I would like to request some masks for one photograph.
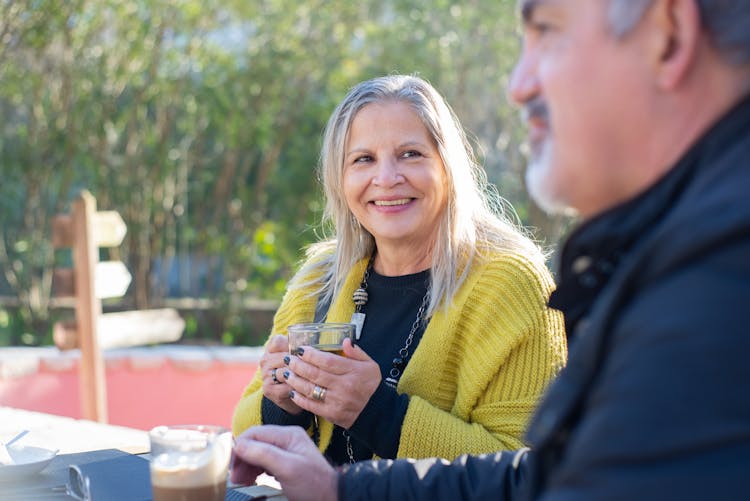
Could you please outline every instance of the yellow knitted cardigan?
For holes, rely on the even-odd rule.
[[[519,448],[527,422],[547,384],[564,364],[566,359],[566,343],[562,318],[558,312],[547,308],[546,301],[554,285],[549,272],[522,255],[505,253],[490,260],[476,260],[447,312],[441,309],[431,319],[398,384],[397,391],[411,396],[402,429],[398,457],[440,457],[451,459],[465,453],[477,454]],[[272,334],[286,334],[287,325],[313,320],[317,297],[308,297],[309,290],[296,289],[287,292],[274,318]],[[252,425],[261,424],[262,375],[258,372],[246,388],[234,412],[232,428],[236,436]],[[355,265],[349,274],[341,292],[333,302],[328,314],[328,322],[348,322],[353,311],[352,293],[359,285],[367,263],[366,258]],[[320,450],[324,451],[330,443],[334,424],[320,418]]]

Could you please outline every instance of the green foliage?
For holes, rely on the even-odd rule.
[[[67,210],[71,199],[81,187],[93,192],[101,209],[118,209],[128,225],[128,236],[115,257],[125,261],[134,277],[127,304],[140,308],[161,304],[167,291],[168,266],[155,270],[156,259],[168,264],[190,255],[217,263],[203,285],[203,295],[217,300],[224,323],[210,335],[220,342],[241,343],[251,339],[242,306],[248,298],[279,299],[305,245],[316,239],[322,203],[315,171],[322,129],[333,107],[350,87],[363,79],[394,72],[419,73],[444,93],[472,135],[490,177],[530,224],[548,224],[526,209],[528,204],[521,180],[523,160],[518,153],[521,139],[515,112],[506,104],[503,88],[517,50],[513,0],[476,0],[462,4],[441,0],[366,0],[360,1],[298,0],[79,0],[64,2],[37,0],[0,1],[0,34],[5,33],[0,51],[0,174],[1,284],[20,300],[18,332],[35,325],[49,325],[51,273],[56,258],[49,242],[51,216]],[[185,336],[206,336],[194,318]]]

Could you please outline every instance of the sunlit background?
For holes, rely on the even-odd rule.
[[[478,0],[456,3],[443,0],[238,0],[130,1],[84,0],[0,0],[0,282],[0,345],[50,345],[52,322],[71,316],[71,310],[51,300],[52,268],[70,264],[70,253],[52,250],[50,218],[70,210],[71,199],[84,187],[96,197],[99,209],[118,210],[129,228],[124,242],[105,257],[124,261],[134,278],[124,298],[104,301],[104,311],[174,306],[187,322],[183,343],[258,345],[265,339],[270,315],[302,254],[301,249],[320,235],[321,192],[315,174],[322,129],[332,109],[354,83],[393,72],[418,74],[433,83],[446,97],[469,132],[490,179],[540,240],[553,249],[568,222],[545,217],[529,202],[523,184],[523,129],[503,90],[519,47],[514,0]]]

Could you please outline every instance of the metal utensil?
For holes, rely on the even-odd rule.
[[[10,501],[32,499],[37,500],[41,498],[46,499],[50,497],[60,497],[64,496],[68,498],[70,491],[67,485],[47,486],[4,486],[0,483],[0,497],[4,500]]]
[[[29,430],[23,430],[20,432],[10,440],[3,445],[7,448],[8,447],[25,436],[25,435],[29,433]]]

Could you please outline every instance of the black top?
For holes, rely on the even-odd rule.
[[[429,270],[413,274],[395,277],[382,276],[371,269],[368,280],[368,302],[363,308],[366,318],[358,345],[380,366],[382,379],[379,386],[349,431],[355,460],[368,459],[374,454],[384,458],[395,458],[398,450],[402,423],[405,417],[409,399],[407,394],[400,395],[385,383],[399,350],[403,348],[429,285]],[[312,415],[306,411],[296,417],[287,413],[264,397],[262,407],[262,419],[265,424],[298,425],[307,428],[312,425]],[[349,462],[343,430],[336,425],[330,445],[324,453],[333,464],[343,464]],[[411,358],[426,327],[424,321],[416,331],[406,362]]]

